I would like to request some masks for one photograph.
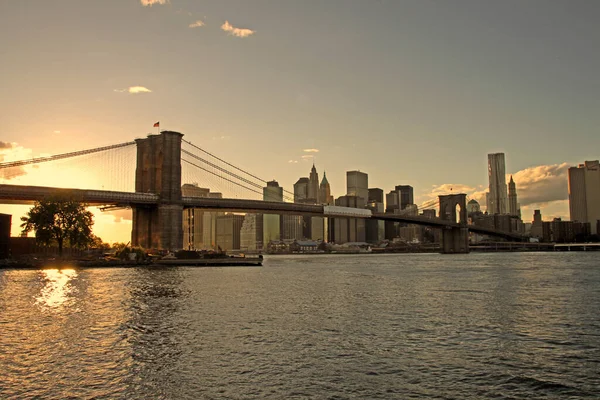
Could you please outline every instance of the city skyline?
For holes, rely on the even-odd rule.
[[[335,197],[342,195],[346,171],[357,170],[369,172],[371,185],[388,191],[399,182],[415,187],[415,203],[420,204],[440,193],[464,191],[481,203],[486,185],[485,154],[503,151],[517,186],[523,219],[528,222],[536,208],[542,208],[545,217],[568,217],[567,169],[585,160],[597,160],[599,118],[596,73],[600,60],[594,46],[600,36],[596,22],[600,6],[586,1],[503,2],[499,4],[464,1],[436,4],[417,1],[375,3],[355,1],[307,2],[302,9],[286,4],[206,1],[142,2],[135,0],[111,3],[64,0],[59,7],[44,1],[4,2],[0,5],[0,33],[12,39],[2,45],[4,57],[0,106],[4,111],[1,153],[4,161],[95,147],[145,136],[159,120],[162,128],[180,131],[190,140],[268,179],[276,179],[287,191],[312,161],[325,172]],[[98,214],[96,227],[107,235],[118,229],[119,217]],[[3,207],[3,211],[19,216],[24,208]]]

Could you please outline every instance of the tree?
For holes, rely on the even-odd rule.
[[[21,225],[22,231],[25,234],[31,231],[35,231],[36,240],[46,245],[50,245],[56,243],[58,247],[59,256],[62,256],[63,245],[67,244],[72,248],[84,248],[93,243],[94,237],[91,229],[93,225],[93,214],[89,211],[87,211],[84,204],[69,198],[61,197],[53,197],[35,203],[34,207],[27,212],[26,216],[20,217],[23,222]]]

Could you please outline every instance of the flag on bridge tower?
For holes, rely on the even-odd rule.
[[[155,123],[154,123],[153,127],[158,127],[161,125],[159,124],[161,123],[157,122]]]

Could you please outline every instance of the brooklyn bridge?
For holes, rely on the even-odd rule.
[[[110,159],[110,154],[125,148],[136,148],[134,191],[65,188],[42,186],[0,184],[0,204],[27,204],[60,194],[67,195],[87,204],[107,208],[132,208],[132,225],[131,244],[147,248],[177,250],[183,248],[183,209],[190,208],[224,211],[321,216],[329,218],[365,218],[429,226],[441,229],[441,253],[467,253],[469,249],[469,231],[517,241],[522,240],[522,236],[517,233],[467,225],[466,194],[441,195],[438,202],[439,218],[402,214],[374,213],[368,210],[291,202],[253,200],[267,182],[183,139],[183,134],[171,131],[162,132],[129,142],[50,156],[0,163],[0,170],[4,172],[42,163],[64,162],[93,154]],[[214,175],[243,191],[243,198],[218,198],[182,196],[182,165],[199,174]]]

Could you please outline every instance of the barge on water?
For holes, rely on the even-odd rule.
[[[228,255],[222,252],[216,253],[210,253],[191,251],[180,251],[173,255],[168,255],[158,260],[153,261],[152,265],[169,266],[195,266],[199,267],[208,266],[262,266],[263,260],[263,256],[261,255],[248,257],[244,255]]]

